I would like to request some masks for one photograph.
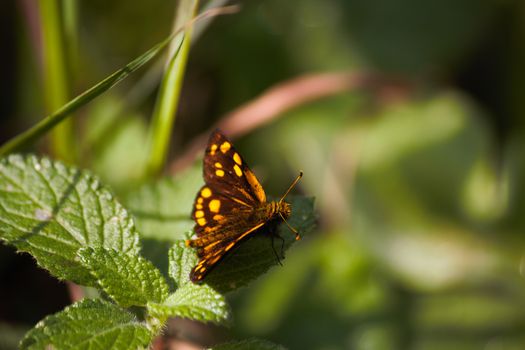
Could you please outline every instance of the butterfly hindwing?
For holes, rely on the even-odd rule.
[[[264,221],[242,233],[233,237],[228,237],[228,239],[218,240],[198,249],[198,254],[200,259],[198,264],[192,269],[190,277],[194,281],[201,281],[207,273],[231,250],[238,245],[241,240],[264,225]]]

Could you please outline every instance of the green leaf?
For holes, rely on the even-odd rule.
[[[238,247],[230,254],[225,257],[204,279],[205,282],[220,292],[227,292],[238,288],[247,284],[261,275],[273,266],[278,264],[277,258],[272,246],[272,239],[270,237],[257,234],[252,237],[240,243]],[[292,213],[290,217],[287,221],[293,227],[298,230],[303,238],[314,228],[316,219],[314,212],[314,199],[310,198],[294,196],[288,196],[287,201],[292,205]],[[294,235],[285,224],[281,224],[278,229],[278,233],[285,240],[284,247],[285,250],[289,248],[296,242]],[[276,251],[279,255],[281,246],[281,241],[277,238],[273,243]],[[286,265],[286,259],[281,262]]]
[[[185,242],[181,240],[181,241],[176,242],[169,252],[169,274],[173,279],[178,287],[184,286],[186,284],[191,282],[189,276],[191,269],[198,263],[198,259],[193,249],[189,249],[189,248],[185,246]],[[190,234],[186,236],[189,238]]]
[[[34,156],[11,155],[0,160],[0,238],[21,250],[32,254],[40,265],[59,278],[68,279],[80,284],[95,286],[96,282],[88,271],[81,265],[76,256],[77,250],[82,247],[102,247],[115,249],[123,252],[137,254],[140,249],[138,237],[133,221],[128,213],[113,196],[110,191],[101,184],[98,179],[90,174],[44,158],[40,159]]]
[[[132,255],[123,253],[118,251],[101,248],[81,248],[78,253],[82,262],[91,272],[97,279],[99,284],[106,293],[120,305],[124,307],[133,306],[145,306],[149,301],[160,302],[167,298],[169,292],[169,288],[160,271],[149,261],[138,255]]]
[[[147,348],[154,335],[145,325],[137,321],[134,315],[111,303],[97,299],[93,300],[86,299],[70,306],[58,313],[47,317],[41,321],[30,331],[26,335],[20,345],[20,349],[77,349],[102,350],[111,349],[118,350]]]
[[[224,296],[218,293],[208,285],[198,285],[191,283],[187,283],[178,289],[167,298],[165,302],[161,304],[157,303],[149,303],[148,308],[151,314],[158,317],[179,317],[186,318],[203,322],[212,322],[218,324],[228,324],[230,320],[230,312]]]
[[[193,167],[176,176],[176,177],[165,178],[155,183],[149,184],[142,187],[128,196],[127,206],[134,216],[136,220],[137,226],[143,237],[161,239],[167,239],[173,242],[182,238],[185,233],[193,228],[194,223],[191,219],[191,212],[196,193],[203,184],[201,167]]]
[[[275,344],[265,340],[253,339],[247,339],[249,340],[244,340],[225,343],[210,348],[210,350],[242,350],[246,349],[255,350],[286,350],[286,348],[280,345]]]

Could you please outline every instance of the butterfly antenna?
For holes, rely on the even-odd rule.
[[[299,174],[289,187],[285,193],[279,201],[279,203],[283,202],[286,197],[289,193],[302,177],[303,176],[303,172],[301,170]],[[279,212],[279,214],[282,219],[289,229],[295,234],[295,238],[296,240],[300,240],[301,238],[297,230],[290,225],[282,214],[282,213]]]
[[[303,172],[301,170],[300,172],[296,179],[294,180],[285,193],[279,201],[279,203],[281,203],[289,193],[302,177],[303,176]]]

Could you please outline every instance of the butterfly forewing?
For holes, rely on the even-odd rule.
[[[204,157],[204,166],[203,173],[206,184],[212,186],[217,192],[252,206],[266,202],[266,197],[261,185],[242,157],[235,149],[232,144],[222,133],[215,131],[211,136]]]

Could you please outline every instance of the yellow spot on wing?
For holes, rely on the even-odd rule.
[[[217,162],[213,165],[217,168],[222,168],[223,167],[221,163]]]
[[[197,208],[199,210],[203,208],[202,204],[196,204],[195,208],[196,206],[196,210]]]
[[[212,193],[210,189],[208,187],[204,187],[201,191],[201,193],[202,197],[207,198],[209,198],[210,197]]]
[[[242,163],[241,157],[240,157],[238,153],[234,153],[233,158],[236,164],[237,163],[239,165],[243,164]]]
[[[204,203],[203,202],[203,198],[201,197],[200,197],[197,199],[197,203],[200,204]]]
[[[211,212],[218,213],[220,209],[221,204],[220,200],[214,199],[209,202],[209,208]]]
[[[200,218],[204,216],[204,212],[201,210],[199,210],[195,212],[195,216],[196,218]]]
[[[221,144],[220,149],[222,153],[226,153],[231,147],[231,144],[228,142],[226,141]]]
[[[216,144],[212,144],[214,145],[211,145],[210,153],[212,156],[216,154],[215,153],[218,147]]]
[[[223,177],[225,173],[224,170],[220,169],[217,169],[215,172],[217,176],[222,177]]]
[[[243,174],[241,169],[240,168],[236,163],[234,166],[234,170],[237,176],[241,177],[242,175]]]
[[[220,221],[224,219],[224,216],[219,214],[217,214],[213,216],[213,219],[216,221]]]
[[[198,225],[202,226],[206,225],[207,222],[205,218],[202,217],[202,218],[197,219],[197,221]]]

